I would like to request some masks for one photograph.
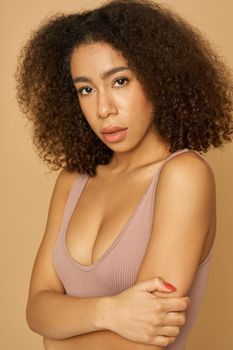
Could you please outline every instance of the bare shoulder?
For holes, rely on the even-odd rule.
[[[80,175],[78,172],[69,172],[65,169],[62,169],[58,175],[55,183],[50,202],[49,210],[47,220],[46,230],[45,233],[47,237],[56,236],[57,230],[61,222],[69,194],[74,184],[78,179]]]
[[[54,190],[58,191],[62,194],[66,196],[68,196],[69,193],[73,185],[80,175],[77,171],[71,172],[67,171],[66,169],[62,169],[58,175],[55,183]]]
[[[187,152],[180,153],[175,156],[169,160],[170,161],[166,163],[166,166],[170,165],[171,166],[176,166],[174,165],[183,166],[185,169],[185,165],[188,169],[188,167],[196,166],[204,168],[209,169],[209,171],[212,171],[212,169],[210,166],[210,165],[206,159],[195,151],[190,150]]]
[[[158,181],[156,197],[156,202],[162,201],[162,197],[165,205],[166,199],[172,205],[176,205],[183,212],[183,216],[185,215],[189,216],[196,211],[197,216],[210,226],[212,221],[216,203],[216,189],[214,173],[208,161],[194,151],[179,154],[170,159],[164,165],[161,171]],[[205,231],[206,236],[209,231]],[[199,215],[201,211],[203,215]],[[164,208],[164,212],[166,212],[165,207]]]
[[[200,155],[192,151],[181,153],[172,158],[167,162],[166,162],[161,171],[160,178],[159,177],[160,182],[165,182],[174,181],[178,184],[197,185],[195,186],[201,185],[208,189],[214,190],[215,186],[215,180],[213,171],[210,165],[207,160]]]

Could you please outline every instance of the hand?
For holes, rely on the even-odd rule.
[[[177,335],[179,334],[181,326],[185,323],[185,311],[189,302],[189,297],[175,297],[164,298],[153,295],[152,292],[156,291],[165,292],[171,292],[171,290],[167,289],[162,278],[156,276],[155,278],[140,282],[128,289],[112,297],[113,304],[113,308],[111,313],[112,317],[109,329],[132,341],[147,344],[161,346],[167,346],[175,341]]]

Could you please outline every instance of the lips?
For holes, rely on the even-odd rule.
[[[110,126],[112,127],[107,127],[102,129],[101,132],[103,134],[115,133],[115,132],[127,129],[128,128],[124,128],[119,126]]]

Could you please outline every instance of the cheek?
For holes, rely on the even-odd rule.
[[[138,84],[135,89],[132,90],[130,98],[128,100],[129,105],[130,103],[131,108],[137,111],[146,111],[151,110],[151,104],[149,100],[145,94],[141,86]]]
[[[92,129],[94,128],[93,117],[92,118],[93,114],[93,111],[91,111],[91,107],[90,107],[91,105],[87,103],[83,102],[80,102],[80,99],[79,101],[79,105],[82,112],[83,116],[89,125]]]
[[[93,104],[84,100],[80,99],[78,100],[79,102],[80,108],[84,116],[88,122],[91,122],[92,117],[94,112],[93,109]]]
[[[142,123],[143,121],[145,125],[150,123],[151,119],[152,119],[153,107],[152,103],[143,95],[142,94],[138,94],[131,99],[130,104],[130,108],[132,112],[132,115],[137,116],[137,120],[140,120]]]

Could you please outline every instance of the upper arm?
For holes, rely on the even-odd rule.
[[[185,296],[191,287],[199,264],[201,255],[208,233],[212,219],[215,202],[215,184],[213,172],[209,165],[197,155],[194,153],[184,153],[173,158],[163,166],[158,180],[154,205],[152,232],[146,253],[137,276],[137,282],[159,276],[176,287],[177,291],[173,292],[172,296]],[[165,293],[155,292],[157,296],[169,297],[172,294]]]
[[[74,182],[77,177],[77,173],[70,173],[63,169],[59,174],[56,181],[53,191],[50,203],[49,208],[45,232],[36,256],[32,272],[29,291],[29,300],[37,293],[43,290],[52,290],[64,293],[64,289],[62,284],[55,272],[52,263],[52,250],[61,224],[66,203],[70,190]]]

